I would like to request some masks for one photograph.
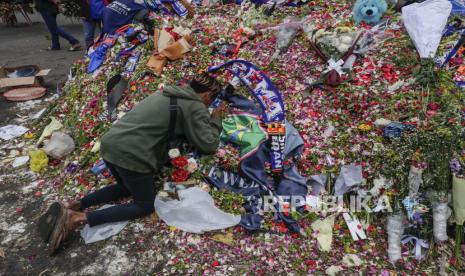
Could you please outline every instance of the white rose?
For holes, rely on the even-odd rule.
[[[176,148],[174,149],[170,149],[168,153],[168,154],[170,158],[171,159],[172,159],[176,158],[180,156],[180,151]]]
[[[196,160],[193,158],[189,158],[188,161],[187,170],[190,174],[191,173],[195,172],[198,168],[198,166]]]

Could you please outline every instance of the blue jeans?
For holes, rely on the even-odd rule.
[[[89,19],[82,19],[82,21],[84,32],[86,47],[89,47],[94,42],[95,34],[96,27],[99,26],[99,22],[95,20]]]
[[[130,171],[105,161],[106,165],[116,180],[117,184],[110,185],[106,186],[101,189],[89,194],[80,200],[81,204],[81,211],[91,206],[99,205],[121,199],[127,197],[133,197],[133,203],[120,204],[101,210],[93,211],[86,213],[88,224],[92,226],[113,222],[129,220],[146,216],[154,212],[154,202],[156,194],[156,188],[154,182],[154,174],[146,174]]]
[[[56,20],[57,14],[46,11],[41,11],[40,13],[51,35],[52,44],[51,48],[54,49],[60,49],[59,36],[60,36],[69,41],[70,44],[73,45],[78,44],[79,42],[76,38],[66,32],[61,28],[57,25],[57,21]]]

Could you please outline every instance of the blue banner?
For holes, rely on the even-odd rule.
[[[248,87],[254,97],[261,107],[263,120],[267,125],[267,129],[271,142],[271,169],[274,174],[279,174],[283,171],[285,140],[286,140],[285,131],[284,115],[285,109],[281,94],[268,77],[253,64],[244,60],[232,60],[221,65],[210,67],[208,72],[213,72],[224,69],[230,72],[233,76],[238,78],[242,83]]]

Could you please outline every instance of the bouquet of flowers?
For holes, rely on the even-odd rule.
[[[465,212],[465,200],[464,202],[465,194],[465,165],[463,161],[458,158],[455,158],[450,161],[450,166],[453,176],[452,187],[453,205],[456,224],[456,246],[455,251],[456,259],[459,260],[460,259],[461,245],[464,230]]]
[[[17,19],[15,15],[15,10],[18,8],[19,4],[13,3],[4,2],[0,2],[0,19],[2,23],[11,26],[15,25],[17,23]]]
[[[168,154],[170,158],[170,162],[173,168],[170,174],[170,180],[175,183],[180,184],[188,181],[192,174],[196,172],[198,168],[197,161],[193,158],[188,158],[187,156],[181,155],[179,149],[176,148],[169,150]]]

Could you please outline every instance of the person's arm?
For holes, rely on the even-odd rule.
[[[221,119],[217,116],[210,116],[206,108],[200,102],[195,104],[192,114],[185,114],[183,120],[184,131],[188,141],[197,148],[197,150],[204,154],[214,154],[218,148],[219,142],[219,136],[221,128]]]

